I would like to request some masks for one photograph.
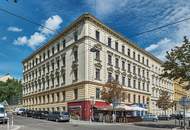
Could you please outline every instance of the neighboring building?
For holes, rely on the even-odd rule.
[[[175,80],[174,83],[174,101],[176,102],[175,111],[183,111],[183,105],[182,107],[179,103],[179,100],[183,97],[185,97],[189,95],[190,96],[189,92],[187,90],[183,89],[183,85],[179,83],[179,80]]]
[[[13,79],[13,77],[8,74],[5,75],[0,77],[0,81],[5,82],[9,79]]]
[[[60,110],[62,111],[67,110],[73,114],[77,114],[80,118],[80,119],[89,120],[91,114],[92,100],[95,100],[94,107],[99,107],[107,105],[101,98],[100,92],[103,84],[112,79],[113,78],[117,80],[126,90],[127,97],[124,103],[129,104],[140,103],[145,105],[149,108],[149,112],[158,113],[159,109],[156,106],[155,102],[158,98],[161,90],[167,90],[171,95],[173,100],[173,85],[171,81],[165,79],[161,81],[159,74],[162,72],[161,67],[162,62],[151,54],[140,48],[130,41],[100,22],[100,21],[90,14],[84,14],[77,19],[60,34],[32,54],[23,61],[24,70],[23,77],[24,86],[23,89],[23,104],[30,109],[51,110],[49,111]]]

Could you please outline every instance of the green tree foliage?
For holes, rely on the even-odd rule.
[[[168,110],[168,109],[173,107],[174,104],[171,100],[169,93],[166,91],[162,91],[159,98],[156,103],[158,107],[159,108],[163,110],[163,112],[164,110],[166,115],[166,110]]]
[[[19,81],[14,79],[10,79],[5,82],[1,82],[0,80],[0,102],[4,101],[5,100],[9,101],[12,96],[19,96],[21,94],[22,90],[22,88],[21,81]]]
[[[183,43],[180,47],[176,47],[169,52],[167,52],[166,59],[166,60],[162,66],[164,69],[163,68],[164,73],[160,76],[165,77],[166,77],[170,79],[177,80],[175,79],[180,79],[180,83],[187,83],[189,84],[190,78],[190,43],[186,36],[185,35]],[[183,87],[188,90],[190,89],[190,84]]]

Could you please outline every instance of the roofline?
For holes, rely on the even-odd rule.
[[[84,13],[84,14],[80,16],[75,20],[67,27],[60,33],[58,34],[53,38],[46,43],[48,44],[45,44],[40,47],[30,55],[21,62],[23,63],[30,59],[31,58],[46,47],[50,45],[55,41],[65,34],[73,28],[78,24],[87,19],[89,20],[93,20],[95,22],[99,24],[103,27],[108,30],[112,33],[118,37],[122,40],[126,42],[136,49],[140,51],[150,57],[154,60],[160,63],[161,64],[163,64],[163,61],[158,58],[149,52],[142,48],[141,48],[135,43],[124,36],[120,33],[115,31],[106,25],[101,22],[101,21],[91,14],[89,13]]]

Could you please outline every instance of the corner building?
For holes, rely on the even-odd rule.
[[[153,113],[158,113],[159,111],[154,102],[158,99],[160,90],[164,89],[169,91],[173,98],[173,86],[172,82],[166,79],[162,80],[158,77],[161,72],[161,66],[162,62],[157,58],[150,54],[116,32],[112,30],[90,14],[86,13],[81,16],[72,23],[60,34],[43,46],[34,52],[30,56],[23,60],[23,65],[24,69],[23,74],[23,105],[30,109],[38,110],[61,111],[68,111],[78,115],[80,119],[86,120],[90,119],[92,104],[92,100],[94,103],[94,107],[101,107],[107,105],[101,98],[101,91],[102,85],[113,78],[117,80],[126,90],[126,98],[122,101],[128,104],[140,103],[146,105],[149,111]]]

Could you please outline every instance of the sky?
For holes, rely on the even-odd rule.
[[[34,51],[55,36],[55,32],[50,31],[45,28],[38,25],[35,25],[1,11],[1,9],[5,9],[16,14],[24,17],[34,22],[52,29],[53,30],[61,31],[79,16],[86,12],[90,13],[99,19],[105,24],[129,39],[142,48],[143,48],[162,60],[165,61],[165,53],[175,46],[182,44],[183,38],[185,36],[189,37],[190,24],[190,20],[189,20],[148,33],[141,35],[136,35],[136,34],[164,25],[188,18],[190,17],[190,0],[158,0],[160,1],[152,0],[55,0],[31,0],[17,0],[18,2],[14,4],[13,0],[0,0],[0,76],[8,73],[18,79],[22,78],[22,60],[28,56]]]

